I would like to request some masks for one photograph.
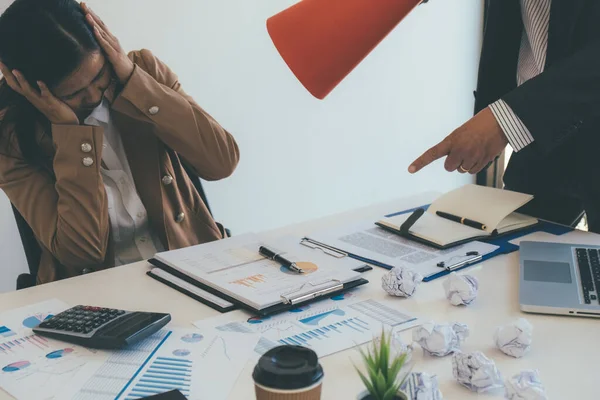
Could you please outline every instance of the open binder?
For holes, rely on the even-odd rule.
[[[250,234],[192,247],[158,254],[148,262],[157,268],[148,272],[148,275],[189,296],[222,312],[229,311],[236,308],[244,308],[255,314],[264,316],[286,311],[322,298],[326,296],[334,296],[369,282],[360,276],[364,263],[349,257],[335,257],[325,252],[312,250],[300,245],[297,238],[269,242],[289,258],[314,265],[314,270],[309,274],[295,274],[253,252],[262,243],[259,238]],[[165,273],[174,278],[165,280]],[[216,296],[219,300],[210,299],[211,296]],[[201,291],[200,296],[196,289]]]

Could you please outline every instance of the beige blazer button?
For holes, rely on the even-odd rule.
[[[88,167],[92,166],[94,162],[92,158],[90,157],[86,157],[84,158],[83,158],[82,162],[84,166]]]
[[[185,213],[182,212],[180,213],[176,216],[176,222],[179,223],[183,222],[185,218]]]
[[[92,148],[92,145],[89,143],[86,142],[81,144],[81,148],[82,152],[87,153],[91,152]]]
[[[158,106],[153,106],[148,109],[150,110],[148,110],[151,115],[155,115],[158,114],[159,110],[160,110]]]
[[[173,182],[173,177],[169,175],[165,175],[164,177],[163,175],[162,181],[163,185],[168,186],[166,185],[171,185]]]

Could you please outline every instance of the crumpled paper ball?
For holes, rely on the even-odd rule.
[[[398,266],[395,267],[382,277],[382,287],[390,295],[401,297],[410,297],[415,293],[417,285],[423,280],[423,277],[409,268]]]
[[[511,400],[547,400],[548,398],[545,392],[545,389],[542,384],[537,370],[526,370],[506,380],[505,385],[506,390],[505,395],[506,399]]]
[[[460,275],[453,272],[449,276],[443,283],[443,286],[446,292],[447,299],[455,306],[463,305],[467,305],[471,303],[476,299],[479,285],[478,281],[475,277],[468,275]]]
[[[469,334],[468,325],[457,323],[446,325],[438,325],[431,321],[413,329],[413,341],[417,342],[427,353],[436,356],[445,356],[456,351],[460,350],[460,346]]]
[[[402,384],[401,389],[407,396],[411,400],[443,400],[443,396],[440,390],[436,375],[432,376],[426,373],[411,373],[406,379],[404,383]]]
[[[497,328],[494,337],[495,344],[501,351],[510,356],[517,358],[521,357],[530,350],[532,342],[532,333],[533,327],[526,319],[521,318],[510,324]]]
[[[452,358],[453,374],[458,382],[472,391],[480,393],[502,388],[503,384],[502,377],[494,362],[485,356],[482,352],[477,351],[472,353],[455,352]]]

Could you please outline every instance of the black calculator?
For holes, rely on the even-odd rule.
[[[92,348],[107,349],[117,349],[125,347],[145,338],[156,332],[166,325],[171,319],[171,314],[143,312],[136,312],[114,309],[79,305],[53,316],[41,323],[32,330],[39,335]]]

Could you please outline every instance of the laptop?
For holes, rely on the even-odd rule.
[[[522,312],[565,315],[600,318],[600,246],[584,245],[527,241],[522,241],[520,245],[520,266],[519,299]]]

